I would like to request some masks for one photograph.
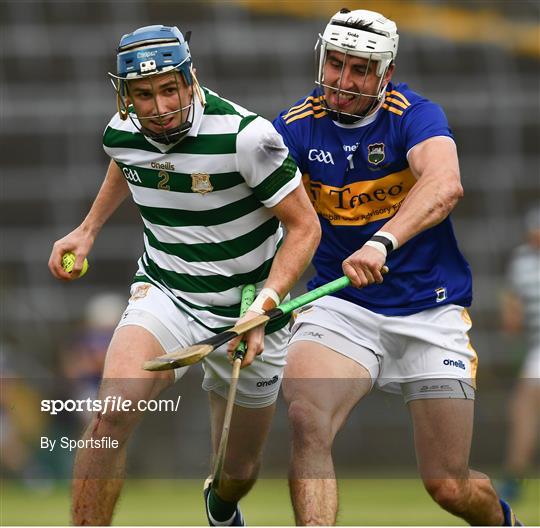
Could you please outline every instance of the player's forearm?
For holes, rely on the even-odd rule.
[[[80,228],[90,236],[95,238],[105,223],[121,204],[129,194],[129,188],[125,179],[115,162],[111,161],[103,183],[95,199],[89,212],[81,224]]]
[[[320,240],[320,226],[315,216],[315,223],[301,225],[294,229],[288,230],[283,243],[276,254],[269,276],[264,286],[276,290],[281,300],[287,295],[299,279],[311,261]]]
[[[285,238],[275,257],[265,287],[273,289],[278,295],[280,299],[284,298],[298,280],[309,264],[319,243],[321,235],[321,227],[316,213],[311,204],[303,186],[299,186],[271,209],[273,213],[280,221],[286,230]]]
[[[396,238],[400,246],[421,232],[438,224],[448,216],[463,195],[463,189],[456,174],[438,174],[432,176],[426,175],[415,184],[405,199],[396,215],[383,226],[382,230],[392,233]]]

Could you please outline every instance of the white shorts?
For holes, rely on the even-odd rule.
[[[525,358],[522,369],[521,373],[521,377],[525,378],[529,378],[532,380],[540,381],[540,345],[539,345],[529,350]]]
[[[147,283],[137,282],[132,285],[129,303],[117,327],[132,325],[141,326],[153,334],[160,343],[166,353],[173,352],[196,343],[213,335],[210,331],[203,327],[188,314],[182,310],[159,288]],[[263,353],[255,358],[251,365],[241,370],[235,403],[244,407],[267,407],[276,401],[281,383],[283,370],[286,363],[287,343],[290,333],[287,326],[265,337],[265,345]],[[203,389],[215,392],[223,397],[227,398],[232,368],[227,357],[227,345],[223,345],[204,358],[202,365],[204,372]],[[175,376],[177,380],[183,376],[189,367],[175,368]]]
[[[354,360],[369,371],[373,384],[384,391],[407,394],[403,386],[410,385],[417,396],[408,399],[431,397],[459,397],[458,392],[462,393],[461,397],[471,398],[471,390],[462,391],[462,383],[450,385],[450,392],[457,395],[444,396],[446,387],[439,384],[417,384],[422,380],[457,380],[475,389],[477,355],[470,343],[467,333],[471,327],[471,321],[466,309],[455,305],[447,305],[406,316],[386,316],[375,313],[342,299],[326,296],[298,311],[292,330],[291,342],[306,340],[320,343]]]

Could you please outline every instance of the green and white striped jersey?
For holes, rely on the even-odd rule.
[[[270,271],[273,259],[283,237],[283,230],[278,220],[267,208],[277,204],[300,184],[300,174],[280,136],[268,121],[204,88],[205,106],[196,100],[192,128],[180,142],[172,145],[159,144],[144,136],[130,119],[122,121],[117,113],[106,127],[103,140],[105,152],[117,163],[125,176],[144,223],[144,249],[135,280],[150,282],[160,287],[183,309],[208,328],[216,332],[234,323],[238,317],[242,285],[253,283],[260,289]]]
[[[523,244],[514,250],[510,264],[507,279],[512,291],[519,297],[523,306],[523,310],[524,322],[527,333],[527,338],[531,348],[540,347],[540,250],[531,246],[530,244]]]

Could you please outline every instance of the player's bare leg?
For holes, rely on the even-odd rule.
[[[104,449],[82,448],[77,451],[74,468],[72,487],[72,516],[74,525],[110,525],[114,509],[122,487],[126,455],[127,440],[143,414],[139,412],[108,411],[94,415],[83,437],[84,440],[97,439],[108,436],[120,443],[118,448]],[[173,382],[174,378],[172,371],[153,373],[141,370],[143,361],[165,353],[153,335],[140,326],[125,326],[116,330],[107,353],[102,384],[98,398],[103,401],[109,396],[120,396],[133,402],[155,398],[162,390]]]
[[[227,451],[222,472],[222,477],[219,488],[219,496],[225,502],[236,503],[249,492],[255,483],[260,465],[262,452],[270,427],[275,410],[275,404],[261,408],[249,408],[235,405],[232,416]],[[213,455],[216,456],[221,436],[226,405],[226,400],[215,393],[210,392],[211,422]]]
[[[338,507],[338,493],[331,451],[335,436],[358,401],[370,391],[371,379],[367,370],[352,360],[322,345],[308,341],[297,341],[290,346],[283,385],[283,393],[289,407],[289,421],[292,432],[292,444],[289,481],[291,498],[297,525],[335,525]]]
[[[502,525],[505,519],[496,493],[489,478],[481,473],[468,468],[473,426],[474,400],[460,399],[427,399],[410,401],[408,405],[413,420],[415,447],[419,470],[427,491],[438,504],[447,511],[463,519],[472,525]]]
[[[510,404],[510,436],[506,461],[508,474],[518,478],[523,477],[533,457],[540,418],[540,384],[538,379],[528,378],[522,378],[518,383]]]

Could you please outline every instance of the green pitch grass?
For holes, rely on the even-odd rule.
[[[340,481],[341,509],[338,520],[339,525],[466,525],[462,521],[440,510],[425,493],[420,482],[413,479],[346,479]],[[127,481],[114,520],[115,525],[206,525],[201,490],[203,479],[197,480],[149,480]],[[32,491],[12,482],[3,480],[0,484],[0,525],[68,525],[69,495],[67,483],[46,489]],[[243,511],[249,525],[292,525],[294,521],[288,495],[287,482],[277,479],[265,479],[258,482],[251,494],[242,503]],[[523,498],[512,504],[520,519],[527,525],[540,525],[540,480],[529,480],[526,484]]]

